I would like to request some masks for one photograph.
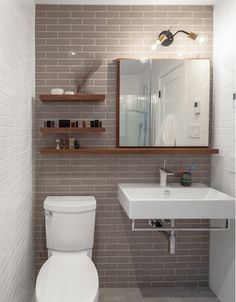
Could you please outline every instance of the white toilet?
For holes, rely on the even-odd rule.
[[[49,258],[41,268],[36,281],[36,302],[98,302],[99,284],[97,271],[91,259],[94,237],[96,202],[94,196],[50,196],[45,199],[44,203],[46,234],[46,239]]]

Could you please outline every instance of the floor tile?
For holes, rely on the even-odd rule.
[[[158,288],[114,288],[104,288],[100,290],[100,295],[99,302],[220,302],[211,290],[207,288],[189,289]]]

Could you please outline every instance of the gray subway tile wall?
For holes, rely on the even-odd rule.
[[[35,135],[36,157],[36,262],[38,271],[47,257],[45,239],[44,218],[41,214],[44,199],[48,195],[94,195],[97,200],[95,239],[93,258],[99,274],[100,287],[172,286],[208,286],[208,276],[209,234],[202,232],[177,232],[177,255],[169,255],[167,242],[161,233],[153,232],[131,232],[131,223],[121,208],[117,199],[117,184],[121,182],[159,182],[159,169],[165,157],[169,168],[177,173],[179,165],[188,167],[194,162],[195,168],[192,181],[210,184],[210,156],[202,155],[183,156],[179,155],[69,155],[41,155],[39,151],[44,147],[53,147],[58,134],[41,134],[39,130],[45,120],[72,119],[82,120],[101,119],[107,132],[99,134],[83,134],[78,136],[82,146],[115,146],[116,92],[116,65],[114,60],[119,57],[130,58],[148,56],[160,58],[177,57],[212,57],[212,38],[213,8],[209,6],[132,6],[38,5],[36,13],[36,112]],[[90,66],[99,65],[99,67],[86,83],[82,90],[105,93],[105,103],[45,104],[39,101],[39,94],[49,93],[52,88],[58,87],[76,91],[76,84]],[[160,31],[170,27],[174,31],[181,28],[207,34],[209,38],[207,45],[199,46],[184,36],[179,36],[170,48],[161,48],[154,54],[150,53],[150,45]],[[178,221],[178,225],[208,225],[208,221],[200,220]],[[178,173],[170,181],[178,182]],[[76,52],[75,56],[71,56],[71,51]]]

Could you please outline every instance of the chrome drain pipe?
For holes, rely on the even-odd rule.
[[[169,235],[169,253],[171,254],[175,254],[176,250],[176,238],[175,234],[173,235]]]
[[[175,231],[171,230],[173,231],[170,231],[169,236],[169,253],[171,254],[175,254],[176,250],[176,238]],[[175,226],[175,220],[173,219],[170,220],[171,228],[174,228]]]
[[[167,240],[168,242],[168,249],[170,254],[175,254],[176,250],[176,238],[175,231],[173,230],[169,231],[165,231],[164,229],[169,227],[168,226],[170,225],[170,228],[174,228],[175,226],[175,219],[167,220],[149,219],[148,221],[149,225],[156,229],[158,228],[161,233],[162,231],[162,233]],[[163,230],[162,229],[163,227]]]

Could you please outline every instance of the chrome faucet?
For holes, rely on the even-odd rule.
[[[174,173],[165,167],[166,165],[166,160],[164,160],[163,165],[163,167],[159,169],[160,173],[160,186],[165,187],[167,183],[167,176],[172,175],[174,175]]]

